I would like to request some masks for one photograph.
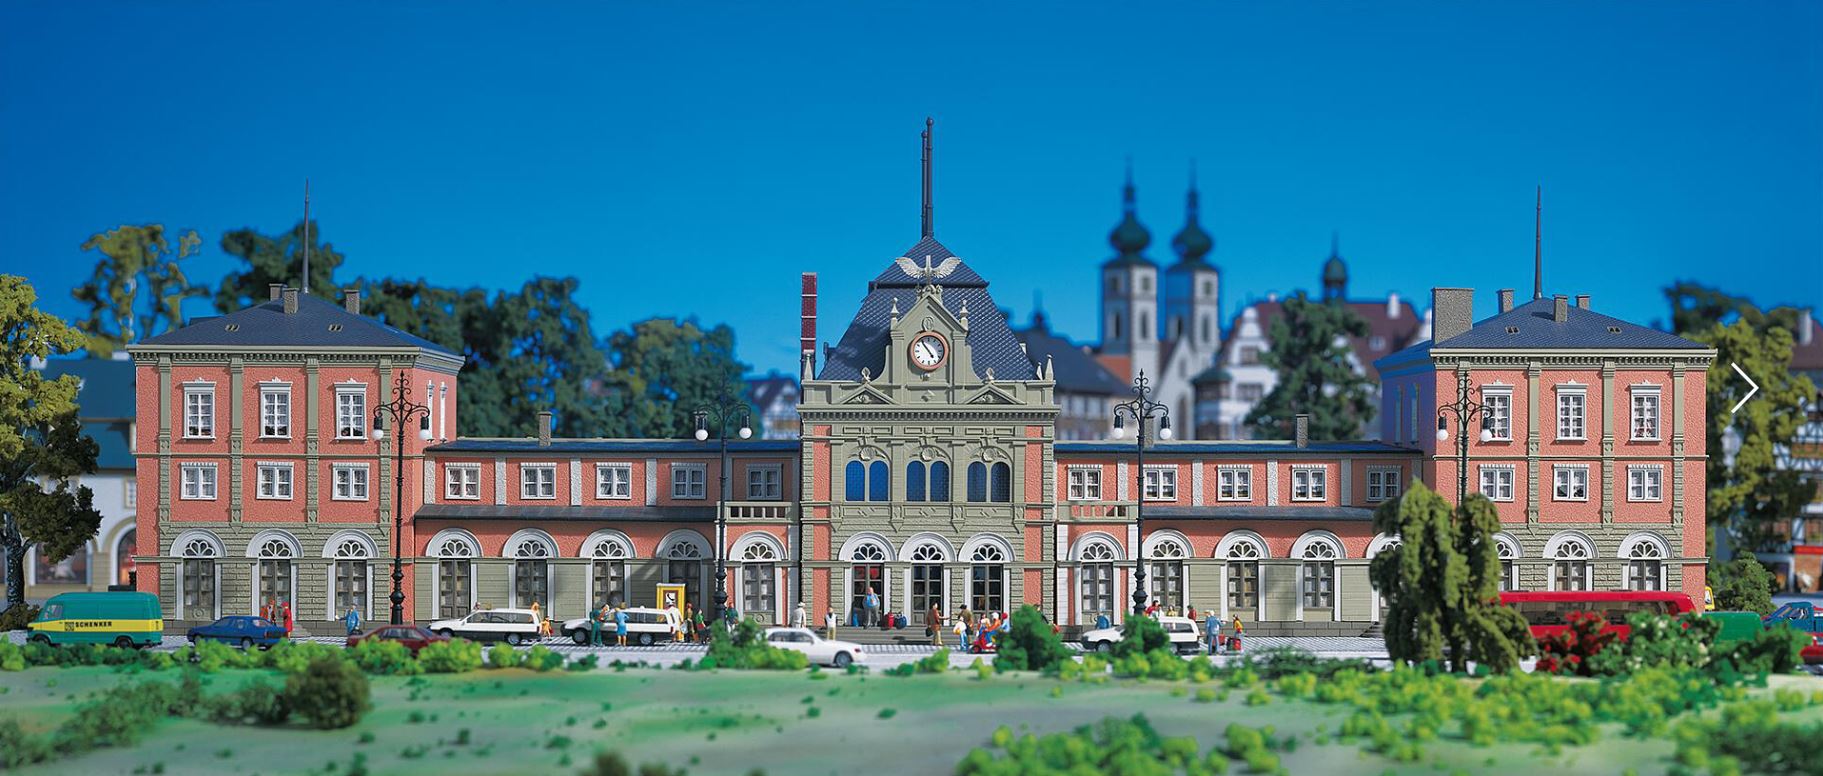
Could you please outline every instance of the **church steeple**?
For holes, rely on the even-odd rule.
[[[1150,245],[1151,234],[1137,219],[1135,189],[1132,178],[1131,162],[1129,159],[1123,191],[1123,217],[1109,236],[1109,242],[1116,252],[1115,262],[1138,262],[1151,263],[1140,254]]]
[[[1214,240],[1198,223],[1199,207],[1199,193],[1196,186],[1195,169],[1192,165],[1188,192],[1186,202],[1186,221],[1184,226],[1173,239],[1172,246],[1182,264],[1202,263],[1204,259],[1214,248]]]
[[[1332,232],[1332,249],[1329,257],[1324,266],[1322,277],[1324,301],[1345,300],[1348,274],[1345,264],[1339,255],[1339,236]]]

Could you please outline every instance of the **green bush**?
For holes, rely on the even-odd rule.
[[[808,667],[808,659],[803,653],[771,646],[762,639],[763,630],[758,623],[750,619],[737,620],[734,628],[712,627],[710,642],[706,655],[691,666],[692,670],[707,670],[717,668],[764,670],[803,670]]]
[[[454,673],[463,673],[479,669],[483,663],[483,655],[481,645],[461,638],[430,643],[421,649],[417,657],[419,665],[425,673],[439,674]]]
[[[1164,650],[1170,647],[1169,637],[1155,619],[1141,615],[1129,615],[1122,628],[1123,637],[1112,646],[1111,655],[1117,662],[1119,658],[1135,655],[1146,655],[1158,650]]]
[[[1646,613],[1635,613],[1628,616],[1629,638],[1614,644],[1590,657],[1590,673],[1594,675],[1613,675],[1633,673],[1650,667],[1676,668],[1681,667],[1702,667],[1710,661],[1712,644],[1721,625],[1717,620],[1692,612],[1676,617]]]
[[[36,620],[40,610],[36,605],[22,604],[0,611],[0,633],[25,630],[27,625]]]
[[[263,651],[253,650],[244,651],[248,664],[243,667],[254,668],[265,667],[288,673],[295,673],[320,660],[328,659],[341,661],[346,659],[345,649],[317,642],[284,640]]]
[[[1720,720],[1691,719],[1681,723],[1675,732],[1677,763],[1692,769],[1707,769],[1713,773],[1814,774],[1823,772],[1816,756],[1817,742],[1823,741],[1823,723],[1802,724],[1778,721],[1776,705],[1763,699],[1724,706]]]
[[[536,644],[529,649],[524,658],[522,665],[535,671],[544,672],[560,669],[564,667],[565,659],[563,655],[553,651],[542,644]]]
[[[1072,660],[1073,654],[1037,608],[1028,604],[1020,607],[1012,616],[1009,630],[996,637],[997,649],[996,670],[1029,670],[1050,672],[1056,671],[1061,662]]]
[[[1168,738],[1157,733],[1142,714],[1126,719],[1107,718],[1095,726],[1082,726],[1070,732],[1050,734],[1040,737],[1029,734],[1017,737],[1004,725],[993,732],[991,748],[972,749],[954,770],[958,776],[999,776],[1015,774],[1103,774],[1107,776],[1151,776],[1176,773],[1207,774],[1224,772],[1228,765],[1227,755],[1212,750],[1207,756],[1198,756],[1198,745],[1192,737]]]
[[[23,671],[26,667],[26,662],[24,654],[20,647],[12,643],[10,639],[0,638],[0,671]]]
[[[237,691],[212,698],[208,704],[210,717],[217,722],[232,724],[252,722],[262,724],[280,724],[290,717],[288,702],[281,689],[256,679]]]
[[[1285,646],[1267,649],[1247,654],[1242,662],[1265,680],[1274,680],[1284,676],[1299,674],[1313,674],[1320,679],[1326,679],[1344,670],[1373,671],[1371,664],[1363,660],[1353,659],[1321,658],[1297,647]]]
[[[348,651],[355,663],[366,673],[380,675],[412,675],[424,672],[419,663],[413,657],[408,647],[398,642],[375,638],[361,640],[353,649]]]
[[[1771,614],[1775,608],[1771,597],[1777,581],[1763,564],[1753,557],[1739,557],[1728,563],[1710,566],[1710,586],[1716,609],[1727,611],[1752,611],[1764,616]]]
[[[27,734],[16,719],[0,719],[0,769],[13,769],[48,759],[50,754],[48,747],[43,739]]]
[[[507,669],[520,667],[524,659],[515,647],[502,643],[487,649],[487,667],[495,669]]]
[[[1732,643],[1716,651],[1711,665],[1722,674],[1737,673],[1744,676],[1791,673],[1801,664],[1801,650],[1812,642],[1811,635],[1782,624],[1759,632],[1753,638]]]
[[[336,729],[349,727],[358,722],[371,706],[369,681],[358,667],[349,661],[337,658],[320,658],[308,664],[302,671],[288,674],[284,693],[286,706],[295,714],[304,718],[319,729]]]

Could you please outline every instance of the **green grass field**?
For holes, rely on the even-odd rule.
[[[619,749],[631,762],[660,761],[700,774],[744,774],[757,767],[771,774],[948,773],[971,748],[985,745],[998,725],[1041,734],[1141,712],[1165,735],[1194,735],[1204,751],[1218,744],[1227,724],[1268,725],[1301,738],[1297,751],[1282,756],[1289,773],[1507,773],[1548,769],[1556,774],[1660,773],[1670,767],[1670,741],[1628,739],[1611,730],[1594,746],[1567,749],[1554,758],[1529,745],[1473,746],[1447,738],[1427,746],[1424,761],[1403,765],[1328,739],[1348,713],[1345,708],[1276,697],[1265,706],[1247,706],[1239,691],[1216,703],[1193,702],[1194,688],[1182,683],[1149,682],[1067,683],[1030,675],[1001,675],[978,681],[968,672],[908,677],[774,672],[631,670],[576,673],[509,670],[407,678],[374,677],[374,709],[357,727],[329,733],[297,727],[222,727],[186,720],[167,720],[136,746],[96,752],[19,771],[23,773],[146,774],[230,773],[235,774],[347,773],[357,751],[372,774],[568,773],[580,770],[598,748]],[[55,727],[87,693],[123,680],[124,675],[101,667],[0,672],[0,714],[20,720],[32,731]],[[209,677],[212,692],[233,688],[252,674],[230,670]],[[1815,677],[1774,677],[1771,687],[1817,688]],[[1823,719],[1823,705],[1792,713],[1793,720]],[[139,674],[140,678],[175,681],[174,672]]]

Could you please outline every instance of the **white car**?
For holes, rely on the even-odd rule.
[[[434,632],[451,637],[460,637],[478,641],[491,640],[502,640],[511,645],[534,641],[540,639],[540,625],[534,613],[528,609],[503,609],[478,610],[463,618],[434,621],[427,627]]]
[[[682,630],[681,615],[674,609],[664,609],[637,607],[626,608],[629,642],[643,646],[650,646],[655,643],[673,641]],[[587,645],[591,634],[589,618],[585,617],[565,621],[561,627],[561,634],[570,638],[578,645]],[[614,611],[610,610],[607,621],[602,623],[601,634],[604,644],[613,644],[616,640],[616,625],[614,619]]]
[[[765,640],[772,646],[797,651],[805,654],[811,663],[845,669],[850,663],[864,663],[866,659],[862,646],[848,642],[823,639],[807,628],[778,627],[765,630]]]
[[[1171,616],[1159,616],[1157,620],[1166,633],[1172,647],[1179,653],[1193,653],[1201,651],[1202,647],[1197,623],[1187,617]],[[1114,644],[1124,637],[1120,626],[1107,628],[1090,630],[1083,633],[1080,640],[1085,650],[1106,652],[1111,650]]]

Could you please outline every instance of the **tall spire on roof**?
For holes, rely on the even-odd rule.
[[[1109,236],[1109,243],[1117,252],[1117,259],[1144,261],[1140,254],[1150,243],[1150,233],[1136,218],[1135,188],[1133,183],[1131,157],[1127,161],[1125,183],[1123,189],[1122,204],[1123,218]]]
[[[1543,298],[1542,285],[1542,254],[1541,250],[1542,198],[1542,186],[1538,185],[1536,194],[1535,225],[1535,268],[1534,299]]]
[[[922,135],[922,215],[921,237],[926,238],[934,238],[934,220],[932,196],[932,136],[935,120],[927,115],[926,127]]]
[[[310,251],[309,187],[309,181],[306,177],[304,189],[303,228],[303,274],[301,286],[304,295],[309,295],[310,269],[309,265]]]
[[[1213,250],[1214,240],[1203,230],[1198,221],[1199,209],[1199,194],[1196,182],[1196,167],[1193,159],[1190,166],[1190,178],[1186,201],[1186,221],[1184,226],[1173,239],[1172,246],[1182,263],[1201,263],[1207,254]]]
[[[1323,298],[1326,301],[1346,299],[1346,285],[1349,278],[1345,263],[1339,255],[1339,231],[1332,230],[1332,249],[1322,272]]]

